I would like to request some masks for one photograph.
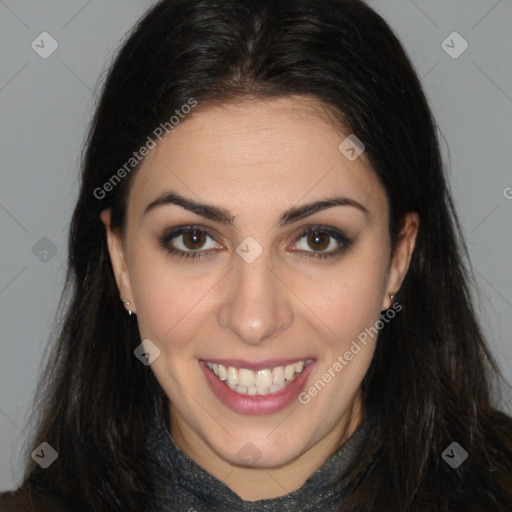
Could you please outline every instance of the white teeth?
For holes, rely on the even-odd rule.
[[[301,373],[304,367],[304,362],[302,361],[294,364],[295,372],[300,373]]]
[[[256,387],[258,395],[265,395],[269,394],[269,387],[262,387],[258,386]]]
[[[239,385],[243,387],[251,387],[255,385],[255,376],[254,371],[242,368],[238,370],[239,381]]]
[[[269,369],[265,369],[263,370],[259,370],[256,374],[256,379],[255,385],[258,387],[269,387],[273,384],[272,371]]]
[[[285,374],[283,365],[278,367],[274,368],[272,372],[273,380],[273,384],[276,385],[280,386],[284,384],[285,380]]]
[[[229,383],[234,386],[238,384],[238,373],[236,369],[232,367],[228,367],[227,372],[227,378]]]
[[[295,372],[295,367],[292,363],[291,365],[287,365],[284,370],[285,379],[288,380],[292,380],[293,377]]]
[[[225,366],[221,365],[219,365],[218,372],[219,379],[223,381],[227,380],[228,376],[227,370]]]
[[[284,366],[278,366],[272,369],[261,369],[255,372],[249,369],[241,368],[227,367],[221,364],[206,362],[206,364],[221,381],[224,381],[229,388],[239,393],[252,396],[272,394],[283,389],[293,381],[303,371],[305,367],[311,360],[307,360]]]

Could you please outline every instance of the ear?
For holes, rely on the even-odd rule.
[[[120,293],[120,299],[128,300],[129,306],[124,306],[135,313],[136,311],[128,269],[126,263],[124,251],[122,235],[119,231],[111,229],[111,209],[106,209],[101,212],[100,217],[106,229],[106,236],[110,259],[118,289]]]
[[[392,257],[388,274],[386,293],[383,299],[382,309],[387,309],[392,306],[393,302],[389,296],[390,293],[395,295],[399,290],[408,270],[415,245],[420,222],[419,215],[415,212],[407,212],[402,221],[402,227]]]

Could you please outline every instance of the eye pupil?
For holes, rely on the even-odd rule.
[[[206,236],[204,232],[194,230],[183,234],[183,242],[185,246],[189,249],[199,249],[204,245]]]
[[[313,249],[321,251],[328,247],[329,243],[329,236],[322,233],[315,232],[309,234],[307,239],[308,243]]]

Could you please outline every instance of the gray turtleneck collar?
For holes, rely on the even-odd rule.
[[[349,480],[346,475],[352,463],[356,461],[358,452],[372,434],[367,416],[343,446],[327,460],[318,470],[314,472],[300,488],[281,497],[251,501],[243,500],[226,485],[197,464],[175,444],[165,426],[154,420],[149,429],[147,444],[158,496],[156,500],[155,511],[190,512],[328,512],[338,509],[355,484],[354,480]]]

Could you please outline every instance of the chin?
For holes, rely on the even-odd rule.
[[[292,435],[277,436],[269,443],[269,439],[247,436],[240,439],[234,439],[227,445],[218,446],[216,451],[221,458],[232,464],[237,466],[258,469],[268,469],[283,466],[295,460],[307,450],[307,439],[302,443],[298,441],[296,437]],[[231,450],[232,445],[237,447],[235,451]],[[286,444],[286,439],[294,441]]]

